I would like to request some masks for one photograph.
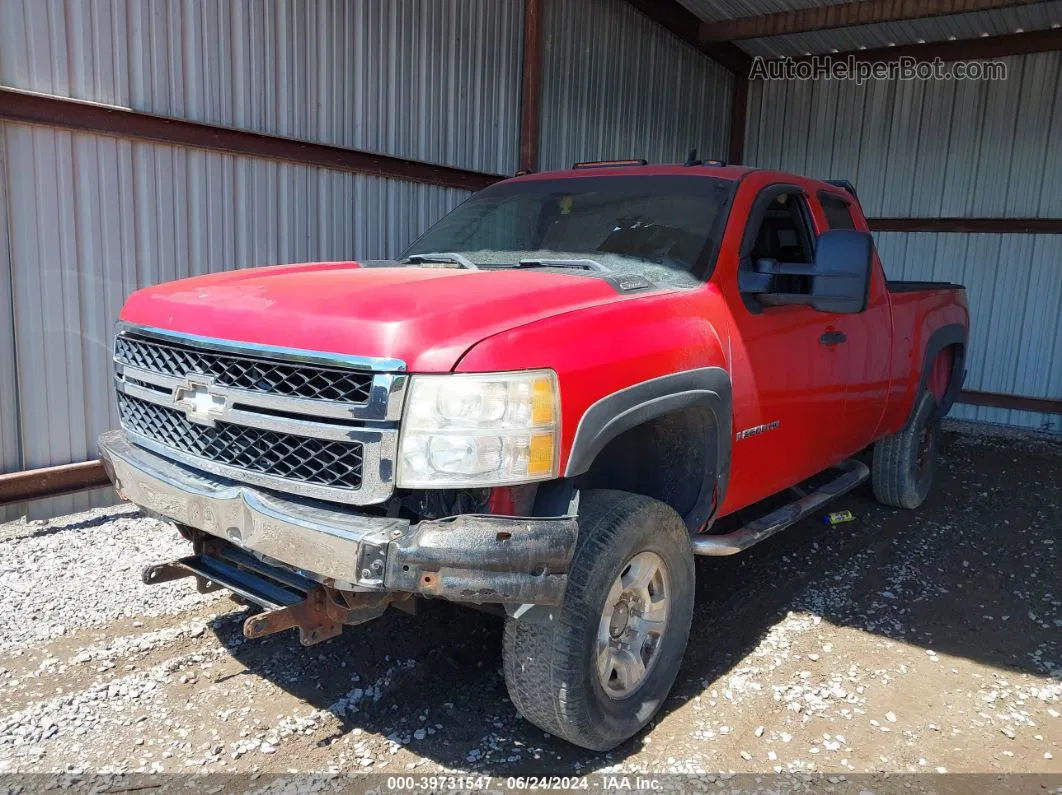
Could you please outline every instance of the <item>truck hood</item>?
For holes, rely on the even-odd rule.
[[[291,265],[236,271],[191,278],[140,290],[129,298],[121,314],[122,321],[178,332],[233,341],[340,354],[401,359],[410,372],[444,372],[452,369],[467,350],[482,339],[546,317],[623,298],[609,283],[599,278],[537,271],[474,271],[445,268],[391,267],[363,268],[353,261]]]

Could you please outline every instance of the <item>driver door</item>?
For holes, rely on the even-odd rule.
[[[844,423],[846,392],[844,380],[847,347],[837,341],[836,315],[819,311],[805,305],[766,306],[754,296],[739,294],[732,300],[735,391],[732,488],[740,478],[743,487],[734,490],[747,495],[745,505],[784,489],[830,466],[837,460]],[[806,194],[796,185],[772,185],[763,189],[754,201],[742,240],[738,269],[753,269],[757,260],[770,259],[786,263],[813,264],[817,232]],[[783,288],[788,292],[800,292],[799,276],[791,276]]]

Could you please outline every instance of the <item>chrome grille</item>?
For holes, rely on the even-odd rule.
[[[121,424],[133,442],[185,465],[237,481],[303,497],[357,505],[379,504],[393,495],[399,421],[409,380],[402,360],[273,347],[178,333],[120,322],[114,346],[115,380]]]
[[[221,422],[209,427],[189,421],[183,412],[119,392],[117,397],[120,420],[126,429],[173,449],[228,466],[277,478],[345,490],[355,490],[361,488],[364,450],[361,443],[319,439]]]
[[[368,403],[373,383],[373,373],[302,363],[276,361],[212,351],[175,342],[124,334],[117,337],[115,345],[115,358],[119,363],[162,375],[182,377],[193,374],[211,377],[216,384],[233,388],[287,397],[359,404]]]

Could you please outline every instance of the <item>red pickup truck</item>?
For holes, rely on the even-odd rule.
[[[175,524],[192,545],[188,557],[147,568],[146,583],[193,576],[201,589],[222,587],[261,607],[243,626],[248,638],[297,627],[304,645],[324,640],[393,606],[411,611],[419,598],[440,598],[505,611],[504,674],[514,704],[531,723],[588,749],[610,749],[639,731],[663,703],[683,657],[694,607],[694,555],[733,555],[802,519],[869,478],[883,504],[914,509],[926,498],[934,474],[940,424],[962,384],[969,315],[962,286],[887,281],[852,187],[775,172],[705,163],[654,167],[635,162],[590,164],[502,181],[477,194],[437,223],[398,260],[301,264],[223,273],[148,288],[131,295],[122,312],[113,350],[120,429],[101,436],[100,453],[120,495]]]

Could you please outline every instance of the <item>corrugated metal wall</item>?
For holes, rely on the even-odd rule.
[[[726,158],[733,79],[728,72],[621,0],[544,0],[544,50],[540,137],[540,168],[546,169],[566,168],[577,161],[643,157],[652,162],[683,162],[694,147],[702,158]]]
[[[749,164],[821,177],[852,179],[868,217],[1062,217],[1062,55],[1056,52],[1004,59],[1010,68],[1006,82],[917,81],[871,82],[859,87],[854,81],[756,82],[751,85],[746,150]],[[875,235],[888,276],[898,279],[959,281],[967,285],[972,315],[968,389],[1059,399],[1062,394],[1062,243],[1058,236],[932,233],[892,233]],[[1031,427],[1059,429],[1062,423],[1057,415],[957,405],[952,416]]]
[[[113,104],[141,111],[496,173],[511,173],[517,169],[520,70],[522,61],[522,3],[518,0],[128,0],[5,0],[0,3],[0,84],[22,89]]]
[[[22,469],[94,458],[96,436],[117,423],[110,387],[109,339],[122,302],[130,292],[146,285],[218,270],[295,261],[386,257],[395,254],[427,226],[466,197],[466,192],[262,160],[8,123],[3,130],[8,186],[19,186],[20,197],[8,207],[18,385],[14,393],[21,408]],[[91,502],[82,495],[58,499],[44,511],[75,510]]]
[[[468,193],[275,162],[7,123],[0,128],[0,449],[4,472],[94,458],[95,437],[117,422],[111,400],[107,342],[125,295],[141,286],[214,270],[290,261],[392,256]],[[517,166],[523,4],[516,0],[309,0],[144,0],[5,0],[0,3],[0,85],[123,106],[141,111],[492,172],[511,173]],[[102,491],[40,502],[30,515],[49,515],[110,501],[112,492]],[[14,513],[0,508],[0,520]]]
[[[287,261],[391,256],[467,193],[244,157],[10,123],[0,125],[0,448],[4,472],[93,458],[97,434],[117,423],[110,397],[109,335],[125,295],[140,286],[209,271]],[[139,111],[502,174],[514,172],[518,164],[523,18],[519,0],[0,0],[0,86],[112,104]],[[725,72],[618,0],[547,0],[543,163],[564,166],[579,158],[638,154],[656,160],[680,160],[695,146],[706,158],[726,151],[731,79]],[[110,490],[45,501],[34,508],[35,516],[73,510],[111,500]]]
[[[1062,52],[1002,59],[1009,69],[1007,81],[873,81],[858,87],[854,81],[755,81],[751,84],[746,151],[750,165],[782,168],[819,177],[852,179],[869,216],[1002,216],[1062,217],[1062,125]]]

